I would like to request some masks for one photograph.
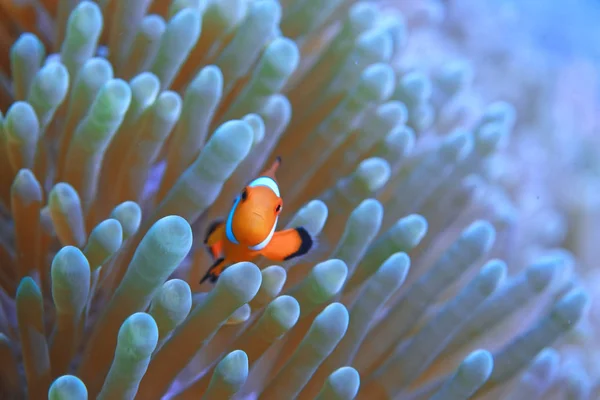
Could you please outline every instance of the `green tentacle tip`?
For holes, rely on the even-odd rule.
[[[192,293],[190,287],[187,282],[179,279],[171,279],[164,283],[161,289],[153,300],[150,310],[158,312],[160,314],[164,313],[167,314],[169,320],[177,324],[183,321],[188,314],[192,306]]]
[[[482,382],[486,380],[490,375],[494,367],[494,358],[490,352],[486,350],[475,350],[467,356],[460,366],[458,373],[463,373],[465,377],[471,377],[471,381],[477,378],[476,380]]]
[[[287,295],[283,295],[273,300],[266,308],[264,315],[268,316],[277,322],[281,330],[281,334],[285,333],[295,325],[300,316],[300,305],[296,299]]]
[[[218,281],[215,290],[224,291],[234,298],[236,302],[244,304],[252,300],[258,291],[262,282],[262,275],[260,269],[254,264],[250,262],[241,262],[231,266],[224,271]]]
[[[136,232],[141,224],[142,212],[141,207],[135,202],[131,201],[127,201],[120,204],[114,208],[109,217],[116,219],[121,225],[123,229],[123,239],[125,240]]]
[[[90,264],[91,270],[94,271],[103,264],[105,261],[119,250],[123,242],[123,230],[121,225],[118,220],[112,218],[103,221],[96,226],[91,232],[86,245],[83,251]]]
[[[384,140],[384,148],[392,150],[393,153],[405,155],[411,152],[415,145],[416,139],[414,130],[407,126],[400,126],[391,131],[386,136]]]
[[[430,79],[423,73],[419,71],[414,71],[408,73],[402,77],[398,88],[408,100],[415,103],[419,103],[425,101],[431,97],[433,90],[433,86]],[[415,104],[411,104],[413,107]]]
[[[404,48],[407,42],[408,36],[408,30],[406,25],[406,21],[404,17],[401,13],[394,10],[390,10],[388,14],[386,9],[386,15],[383,15],[381,22],[381,26],[390,34],[394,43],[394,53],[397,54]]]
[[[393,100],[383,104],[376,109],[376,116],[391,126],[401,125],[406,123],[408,119],[408,110],[405,104],[399,101]]]
[[[488,351],[484,350],[476,350],[469,354],[464,360],[457,371],[457,375],[461,375],[462,378],[473,383],[474,381],[481,382],[486,381],[492,372],[494,363],[492,354]]]
[[[276,131],[281,131],[285,129],[291,118],[292,112],[292,108],[290,102],[286,96],[279,94],[275,94],[268,97],[263,106],[260,113],[271,126],[272,124]]]
[[[541,291],[547,287],[550,282],[551,282],[557,271],[559,263],[556,262],[556,260],[542,260],[544,261],[539,261],[531,265],[525,272],[528,282],[535,291]]]
[[[247,115],[242,118],[243,121],[248,123],[253,131],[253,147],[259,143],[264,139],[265,133],[265,125],[262,117],[257,114],[252,113]]]
[[[541,382],[547,382],[551,381],[559,368],[560,362],[560,353],[556,350],[550,347],[549,347],[542,350],[535,358],[532,362],[527,371],[524,372],[523,380],[536,382],[533,384],[538,384]]]
[[[348,15],[348,19],[354,33],[364,32],[375,25],[380,18],[380,11],[376,4],[363,1],[356,3],[350,8]]]
[[[383,188],[388,181],[391,175],[391,169],[388,162],[382,158],[374,157],[362,161],[357,168],[356,173],[359,180],[365,185],[369,192],[373,192]]]
[[[224,123],[217,129],[210,140],[209,144],[215,143],[217,152],[228,160],[235,161],[245,158],[249,152],[254,142],[254,131],[251,125],[245,121],[239,120],[232,120]]]
[[[67,70],[65,66],[59,62],[52,62],[45,65],[36,75],[32,84],[28,98],[29,102],[37,109],[39,107],[44,112],[57,107],[64,99],[67,93],[70,78]],[[38,109],[38,114],[41,112]]]
[[[474,143],[473,135],[469,132],[459,130],[448,135],[443,141],[440,148],[440,154],[445,163],[453,163],[465,157],[472,150]]]
[[[378,63],[369,66],[363,71],[357,89],[358,93],[367,101],[380,102],[384,101],[391,96],[395,87],[395,73],[393,69],[390,65],[382,63]]]
[[[377,200],[372,198],[369,198],[362,201],[352,212],[347,222],[347,231],[357,236],[359,241],[363,241],[368,237],[375,235],[380,226],[384,211],[383,205]],[[354,241],[351,241],[352,246],[356,244]]]
[[[103,23],[102,12],[97,4],[91,1],[82,1],[71,13],[67,23],[67,39],[64,41],[70,45],[80,45],[77,47],[84,45],[90,41],[90,40],[95,42],[100,34]]]
[[[296,69],[300,60],[300,52],[295,42],[289,38],[279,37],[271,42],[265,50],[264,56],[266,63],[274,69],[273,73],[278,76],[286,77],[292,74]]]
[[[26,32],[19,36],[19,37],[11,47],[11,57],[19,57],[28,58],[32,56],[37,56],[37,58],[41,60],[41,59],[45,53],[45,49],[43,44],[36,35]]]
[[[453,95],[469,85],[473,78],[474,73],[472,65],[467,62],[459,60],[447,63],[443,66],[440,71],[436,74],[435,79],[438,86],[448,95]]]
[[[560,324],[564,329],[568,330],[574,327],[576,322],[584,313],[587,307],[589,306],[590,298],[589,294],[584,290],[580,288],[575,288],[562,297],[555,305],[552,311],[552,316],[555,321]]]
[[[279,1],[269,0],[259,0],[251,4],[249,13],[254,13],[255,16],[258,16],[259,20],[257,21],[266,25],[269,22],[273,22],[277,25],[281,19],[282,11],[281,5]]]
[[[139,248],[141,248],[145,240],[150,240],[147,243],[148,247],[143,246],[152,252],[169,252],[177,259],[182,258],[188,253],[191,248],[193,236],[191,228],[188,222],[182,217],[175,215],[170,215],[158,220],[150,229],[144,238],[142,243]]]
[[[4,128],[9,139],[13,140],[18,143],[25,143],[33,145],[37,142],[40,126],[37,116],[31,104],[23,101],[17,101],[11,105],[6,113],[6,117],[4,121]]]
[[[160,88],[160,81],[156,75],[150,72],[146,71],[137,75],[131,79],[129,84],[132,92],[132,100],[139,103],[137,106],[144,109],[150,106],[154,101],[158,95]]]
[[[372,60],[385,61],[389,61],[393,53],[394,43],[391,36],[385,30],[379,29],[374,29],[362,33],[358,38],[356,42],[356,46],[360,56],[364,57],[365,61]]]
[[[87,400],[88,396],[88,392],[84,383],[78,378],[72,375],[65,375],[56,379],[49,388],[48,396],[48,400]]]
[[[78,82],[82,80],[84,81],[86,85],[96,89],[103,84],[114,77],[114,73],[112,65],[105,59],[97,57],[86,60],[77,78]]]
[[[90,266],[87,259],[79,249],[73,246],[64,246],[55,256],[51,264],[52,293],[55,305],[58,311],[73,313],[80,313],[87,299],[90,285]]]
[[[219,27],[228,28],[235,26],[237,22],[241,21],[245,14],[246,13],[245,0],[222,0],[218,2],[212,1],[207,4],[206,15],[214,18],[219,23]]]
[[[464,391],[468,390],[469,391],[468,395],[470,396],[474,390],[483,385],[490,377],[493,371],[494,361],[492,354],[485,350],[476,350],[469,354],[460,365],[454,377],[454,379],[459,386]],[[443,396],[438,397],[434,396],[434,400],[440,400],[444,398]]]
[[[273,298],[279,294],[283,287],[285,283],[287,277],[287,273],[285,269],[280,266],[274,265],[268,267],[261,270],[262,278],[262,282],[260,290],[265,296],[269,298]]]
[[[337,369],[329,375],[322,389],[316,398],[316,400],[350,400],[355,398],[360,387],[360,375],[354,368],[347,366]]]
[[[33,202],[42,202],[43,190],[32,171],[28,169],[22,169],[18,171],[11,187],[11,193],[19,197],[21,202],[27,205]]]
[[[21,100],[25,98],[30,87],[33,78],[41,66],[46,53],[43,43],[34,35],[30,33],[23,33],[10,48],[10,66],[13,79],[13,87],[16,100]]]
[[[489,105],[486,110],[482,119],[481,123],[494,122],[500,123],[508,129],[510,130],[515,122],[516,116],[516,111],[513,105],[507,102],[502,101],[498,101]]]
[[[27,276],[22,279],[19,284],[16,295],[17,299],[23,297],[35,297],[41,299],[41,292],[38,286],[35,281],[31,277]]]
[[[375,279],[380,279],[386,283],[397,285],[404,281],[409,271],[411,262],[410,258],[405,252],[399,252],[393,254],[387,258],[374,275]]]
[[[80,200],[76,190],[69,184],[63,182],[59,182],[54,186],[50,192],[48,201],[51,212],[54,211],[59,211],[66,212],[74,207],[81,207]]]
[[[315,235],[322,231],[328,217],[328,207],[322,200],[312,200],[302,207],[296,214],[288,226],[291,227],[296,227],[301,226],[305,227],[307,231],[313,235]]]
[[[241,350],[235,350],[224,357],[219,363],[215,369],[213,380],[217,379],[222,380],[223,383],[232,388],[239,388],[244,384],[248,376],[248,358],[246,353]]]
[[[332,259],[320,263],[315,266],[311,272],[310,278],[314,283],[310,288],[310,299],[317,304],[324,302],[339,292],[347,278],[348,270],[346,263],[344,261],[337,259]]]
[[[484,156],[491,153],[498,148],[503,138],[505,138],[507,134],[507,130],[500,122],[490,122],[482,125],[475,133],[475,144],[479,153]]]
[[[145,16],[141,22],[140,27],[138,33],[138,39],[143,38],[144,42],[158,43],[158,42],[164,33],[166,29],[166,23],[163,17],[159,15],[155,14],[151,14]]]
[[[487,296],[495,290],[505,278],[507,271],[507,266],[505,262],[497,259],[494,259],[489,261],[482,267],[478,276],[479,286],[478,288],[481,293]]]
[[[157,325],[154,319],[148,313],[139,312],[132,315],[126,319],[119,330],[118,336],[117,353],[127,353],[129,359],[130,358],[141,360],[148,358],[155,349],[158,342],[159,335]]]
[[[419,244],[427,232],[428,226],[427,220],[423,216],[416,214],[411,214],[399,220],[395,227],[391,228],[399,233],[398,242],[405,243],[411,248],[413,248]]]
[[[103,86],[94,103],[92,106],[94,117],[100,121],[109,120],[107,121],[119,120],[123,118],[130,104],[132,96],[130,86],[124,81],[120,79],[111,79]]]
[[[221,97],[223,85],[223,75],[219,67],[215,65],[207,65],[197,74],[188,86],[185,93],[193,93],[198,97],[193,100],[203,102],[210,100],[211,101]]]
[[[160,48],[151,69],[161,80],[161,87],[166,88],[170,83],[196,43],[201,32],[202,22],[201,10],[193,8],[184,8],[171,18],[161,39]]]
[[[251,314],[251,309],[248,304],[244,304],[233,312],[228,318],[225,324],[228,325],[238,325],[246,321],[250,318]]]
[[[169,16],[174,16],[179,12],[186,8],[190,8],[199,10],[200,12],[204,11],[207,5],[205,0],[173,0],[169,8],[168,13]]]
[[[202,20],[201,17],[201,11],[203,10],[186,7],[177,12],[169,22],[169,26],[173,26],[173,29],[186,29],[190,31],[184,36],[188,36],[192,39],[200,34]],[[178,35],[184,31],[174,31],[175,34]]]
[[[430,398],[432,400],[438,400],[470,398],[490,377],[493,371],[494,365],[494,360],[492,354],[485,350],[476,350],[468,355],[461,364],[455,374],[448,379]]]
[[[102,13],[99,6],[95,2],[87,1],[82,1],[71,13],[67,22],[66,37],[62,44],[61,52],[60,56],[62,61],[67,67],[73,79],[77,75],[82,65],[86,60],[94,55],[103,24]]]
[[[339,340],[345,335],[349,322],[349,314],[347,308],[342,304],[337,302],[330,304],[320,313],[316,316],[306,338],[310,338],[312,346],[317,352],[323,353],[327,353],[331,352]]]
[[[496,232],[493,226],[490,222],[482,220],[478,220],[474,222],[462,233],[461,238],[467,242],[472,246],[479,251],[486,252],[491,248],[495,240]]]
[[[172,123],[176,122],[179,117],[182,107],[182,101],[180,96],[176,92],[170,91],[164,91],[157,98],[154,106],[156,109],[157,116],[162,120]],[[167,130],[166,134],[170,133]]]
[[[121,246],[123,241],[123,228],[118,220],[110,218],[101,222],[91,231],[89,240],[88,241],[88,245],[100,246],[106,254],[112,254],[118,250]]]

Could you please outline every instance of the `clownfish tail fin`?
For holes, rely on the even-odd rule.
[[[285,257],[284,260],[286,261],[290,259],[302,256],[306,254],[314,247],[316,243],[314,239],[308,232],[304,227],[296,227],[298,228],[293,228],[297,233],[300,239],[299,244],[297,250],[293,253]]]
[[[225,258],[219,258],[210,266],[207,272],[204,276],[200,281],[200,284],[204,283],[207,279],[209,282],[214,284],[218,279],[221,274],[225,269]]]

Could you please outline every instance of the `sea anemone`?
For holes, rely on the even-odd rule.
[[[564,235],[563,215],[575,215],[581,206],[565,200],[531,209],[521,200],[544,180],[515,181],[511,162],[530,166],[518,150],[532,141],[531,104],[494,99],[492,67],[480,58],[473,36],[482,25],[457,23],[457,13],[477,12],[463,1],[402,2],[333,0],[9,1],[1,1],[0,106],[4,112],[0,133],[0,391],[6,399],[292,399],[436,399],[550,398],[566,394],[582,400],[598,392],[598,379],[576,353],[589,339],[577,321],[588,322],[589,287],[582,279],[578,247],[583,239]],[[303,259],[270,266],[264,259],[228,266],[215,285],[198,283],[212,261],[202,242],[210,221],[226,213],[238,191],[278,154],[284,160],[278,172],[284,203],[283,226],[303,226],[320,241],[317,250]],[[503,47],[490,40],[490,46],[500,54]]]

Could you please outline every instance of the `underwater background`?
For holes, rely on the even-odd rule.
[[[593,0],[552,1],[544,0],[0,0],[0,399],[248,399],[547,400],[600,398],[600,110],[600,2]],[[279,228],[303,226],[320,243],[312,255],[276,265],[260,259],[227,267],[216,284],[198,283],[213,262],[203,243],[210,222],[227,214],[240,190],[278,156],[284,160],[277,174],[284,204]]]

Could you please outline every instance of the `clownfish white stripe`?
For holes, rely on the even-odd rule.
[[[252,181],[248,186],[251,187],[261,186],[265,186],[269,188],[279,197],[280,197],[280,191],[278,186],[276,182],[272,178],[264,176],[262,176]]]
[[[267,246],[270,242],[274,235],[277,225],[278,218],[277,217],[270,232],[268,236],[260,243],[254,246],[249,246],[249,250],[257,251],[261,250]]]

